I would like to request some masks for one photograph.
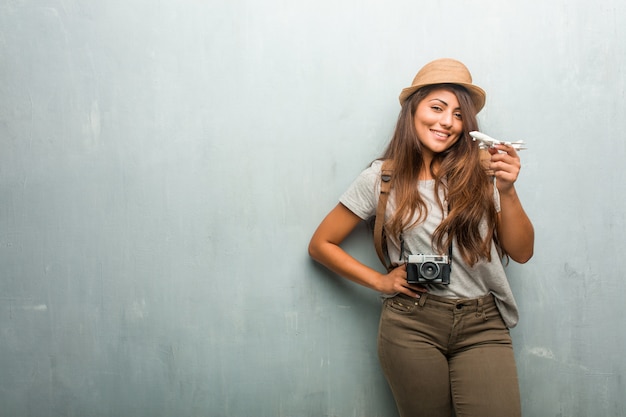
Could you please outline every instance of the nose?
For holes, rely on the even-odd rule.
[[[441,113],[440,122],[441,126],[444,127],[451,127],[453,123],[453,116],[452,112],[445,111]]]

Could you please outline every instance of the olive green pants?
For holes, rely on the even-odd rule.
[[[491,295],[471,300],[454,300],[425,294],[419,299],[399,295],[385,300],[379,326],[378,349],[380,363],[391,389],[401,417],[521,417],[519,388],[511,338]]]

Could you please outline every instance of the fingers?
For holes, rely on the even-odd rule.
[[[406,264],[403,264],[391,271],[388,275],[390,281],[392,292],[396,292],[407,293],[407,289],[405,288],[407,275],[406,270]]]
[[[506,188],[510,188],[517,179],[521,166],[520,160],[517,151],[512,146],[499,144],[490,150],[491,157],[489,167],[498,181],[497,183],[498,187],[501,191]]]
[[[384,277],[386,278],[388,291],[385,291],[386,294],[401,293],[412,297],[419,298],[421,293],[428,292],[424,286],[408,284],[407,281],[406,264],[403,264],[394,269]]]
[[[400,292],[409,296],[413,297],[420,298],[420,294],[427,292],[427,289],[421,285],[411,284],[407,283],[406,276],[402,282],[399,282],[400,287]]]
[[[402,293],[411,297],[417,298],[419,299],[421,295],[422,294],[427,292],[427,289],[423,287],[414,285],[408,284],[405,282],[397,292]]]
[[[493,146],[494,147],[489,148],[489,153],[491,154],[491,158],[493,161],[495,157],[496,160],[501,159],[510,159],[519,161],[519,157],[518,153],[513,146],[509,145],[502,144],[498,144]]]
[[[427,289],[421,286],[419,286],[407,284],[406,287],[408,291],[407,295],[417,298],[420,298],[420,294],[426,293]]]

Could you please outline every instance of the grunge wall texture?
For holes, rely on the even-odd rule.
[[[397,96],[424,63],[443,56],[463,60],[489,96],[480,118],[482,130],[496,138],[527,141],[518,191],[536,227],[536,255],[527,265],[509,265],[509,276],[521,310],[521,324],[513,330],[525,417],[626,416],[623,301],[626,290],[625,167],[626,2],[470,0],[466,1],[192,0],[1,0],[0,17],[0,416],[290,416],[395,416],[393,402],[377,363],[375,342],[380,304],[376,294],[338,278],[308,259],[306,248],[313,230],[358,173],[381,152],[391,134],[399,109]],[[379,265],[365,226],[345,244],[363,261]]]

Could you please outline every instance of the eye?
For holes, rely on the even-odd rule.
[[[462,120],[462,114],[459,112],[455,112],[454,115],[457,119]]]
[[[443,108],[440,106],[436,105],[432,105],[431,108],[432,109],[435,111],[439,111],[437,112],[443,111]]]

